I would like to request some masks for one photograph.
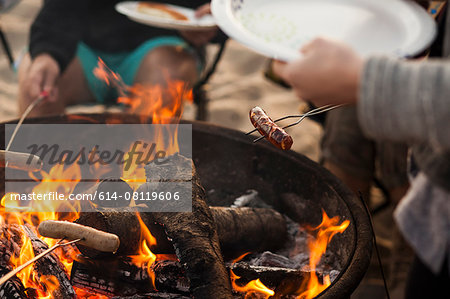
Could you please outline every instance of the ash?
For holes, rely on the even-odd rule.
[[[279,268],[298,269],[307,271],[310,270],[309,261],[308,239],[313,237],[306,229],[286,216],[285,217],[287,225],[288,239],[283,248],[275,252],[268,251],[261,253],[256,253],[246,256],[243,261],[254,266],[279,267]],[[335,280],[339,274],[341,269],[340,263],[338,255],[327,248],[327,250],[316,267],[316,272],[323,275],[329,275],[331,283]],[[237,198],[232,205],[233,207],[273,208],[260,198],[257,191],[248,189],[247,193]]]

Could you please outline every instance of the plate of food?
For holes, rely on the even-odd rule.
[[[189,8],[173,5],[152,2],[134,1],[119,2],[115,7],[118,12],[125,15],[132,20],[142,24],[169,29],[186,30],[203,30],[215,27],[216,23],[212,15],[206,15],[200,18],[195,17],[195,11]]]
[[[326,37],[347,43],[363,56],[375,54],[387,54],[402,57],[410,57],[418,54],[427,48],[436,37],[436,24],[429,14],[413,1],[393,0],[282,0],[275,1],[269,0],[212,0],[211,6],[213,15],[219,27],[232,38],[261,54],[273,58],[285,61],[290,61],[300,56],[299,49],[308,42],[318,37]]]

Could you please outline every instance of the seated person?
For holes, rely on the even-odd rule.
[[[411,186],[407,193],[397,206],[394,215],[397,224],[402,234],[414,250],[415,258],[410,270],[405,292],[405,298],[449,298],[450,248],[450,133],[449,110],[450,88],[450,61],[450,6],[446,6],[447,17],[441,48],[443,58],[426,61],[406,61],[384,56],[371,56],[363,58],[347,45],[337,42],[324,39],[317,39],[304,46],[301,50],[303,57],[287,64],[276,64],[277,73],[293,87],[297,94],[311,101],[317,106],[348,103],[356,105],[357,120],[363,132],[375,140],[386,140],[392,142],[401,142],[411,146],[412,157],[410,165]]]
[[[29,50],[19,67],[19,112],[22,113],[33,100],[43,91],[49,92],[48,100],[42,103],[32,111],[31,115],[38,116],[63,113],[66,106],[90,102],[113,103],[117,97],[116,91],[95,77],[93,70],[97,65],[99,56],[107,66],[120,75],[126,85],[141,84],[150,85],[159,84],[164,86],[168,77],[172,80],[182,80],[192,87],[198,76],[201,63],[198,50],[217,35],[217,28],[205,31],[191,31],[181,32],[148,26],[132,21],[115,10],[115,5],[121,1],[99,0],[94,1],[84,0],[47,0],[32,25],[30,35]],[[210,12],[208,0],[192,0],[190,1],[153,1],[168,3],[197,9],[196,16],[200,17]]]

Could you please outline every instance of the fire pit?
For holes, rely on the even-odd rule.
[[[372,240],[368,217],[361,202],[339,181],[325,169],[301,155],[290,151],[281,151],[267,143],[254,144],[251,137],[237,131],[205,123],[183,121],[192,124],[193,160],[203,186],[208,193],[208,205],[213,206],[230,206],[235,199],[251,189],[256,190],[263,201],[297,222],[312,225],[319,225],[322,215],[322,208],[330,217],[339,215],[342,220],[350,220],[350,224],[344,233],[335,236],[329,246],[329,250],[339,257],[340,274],[325,291],[319,294],[316,298],[347,298],[357,286],[368,268],[372,247]],[[143,120],[136,116],[120,114],[91,114],[71,116],[69,115],[31,119],[25,123],[63,123],[139,123]],[[4,180],[4,170],[0,168],[0,179]],[[0,186],[0,195],[4,195],[4,186]],[[4,134],[4,126],[0,126],[0,132]],[[0,143],[0,148],[4,148],[4,139]]]

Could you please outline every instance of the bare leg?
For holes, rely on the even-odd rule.
[[[166,87],[167,75],[172,80],[180,80],[185,82],[191,86],[195,83],[198,78],[198,75],[195,58],[181,47],[167,46],[162,46],[150,51],[143,60],[135,78],[135,83],[138,83],[152,85],[158,84]]]
[[[94,97],[89,90],[79,59],[75,58],[69,65],[58,81],[57,86],[57,101],[52,103],[48,102],[44,102],[33,110],[30,114],[30,116],[42,116],[59,114],[64,113],[66,106],[94,101]],[[18,71],[19,83],[19,93],[18,97],[19,113],[22,114],[34,99],[30,99],[25,96],[27,86],[24,86],[22,78],[23,79],[31,64],[31,59],[28,53],[23,59]]]

